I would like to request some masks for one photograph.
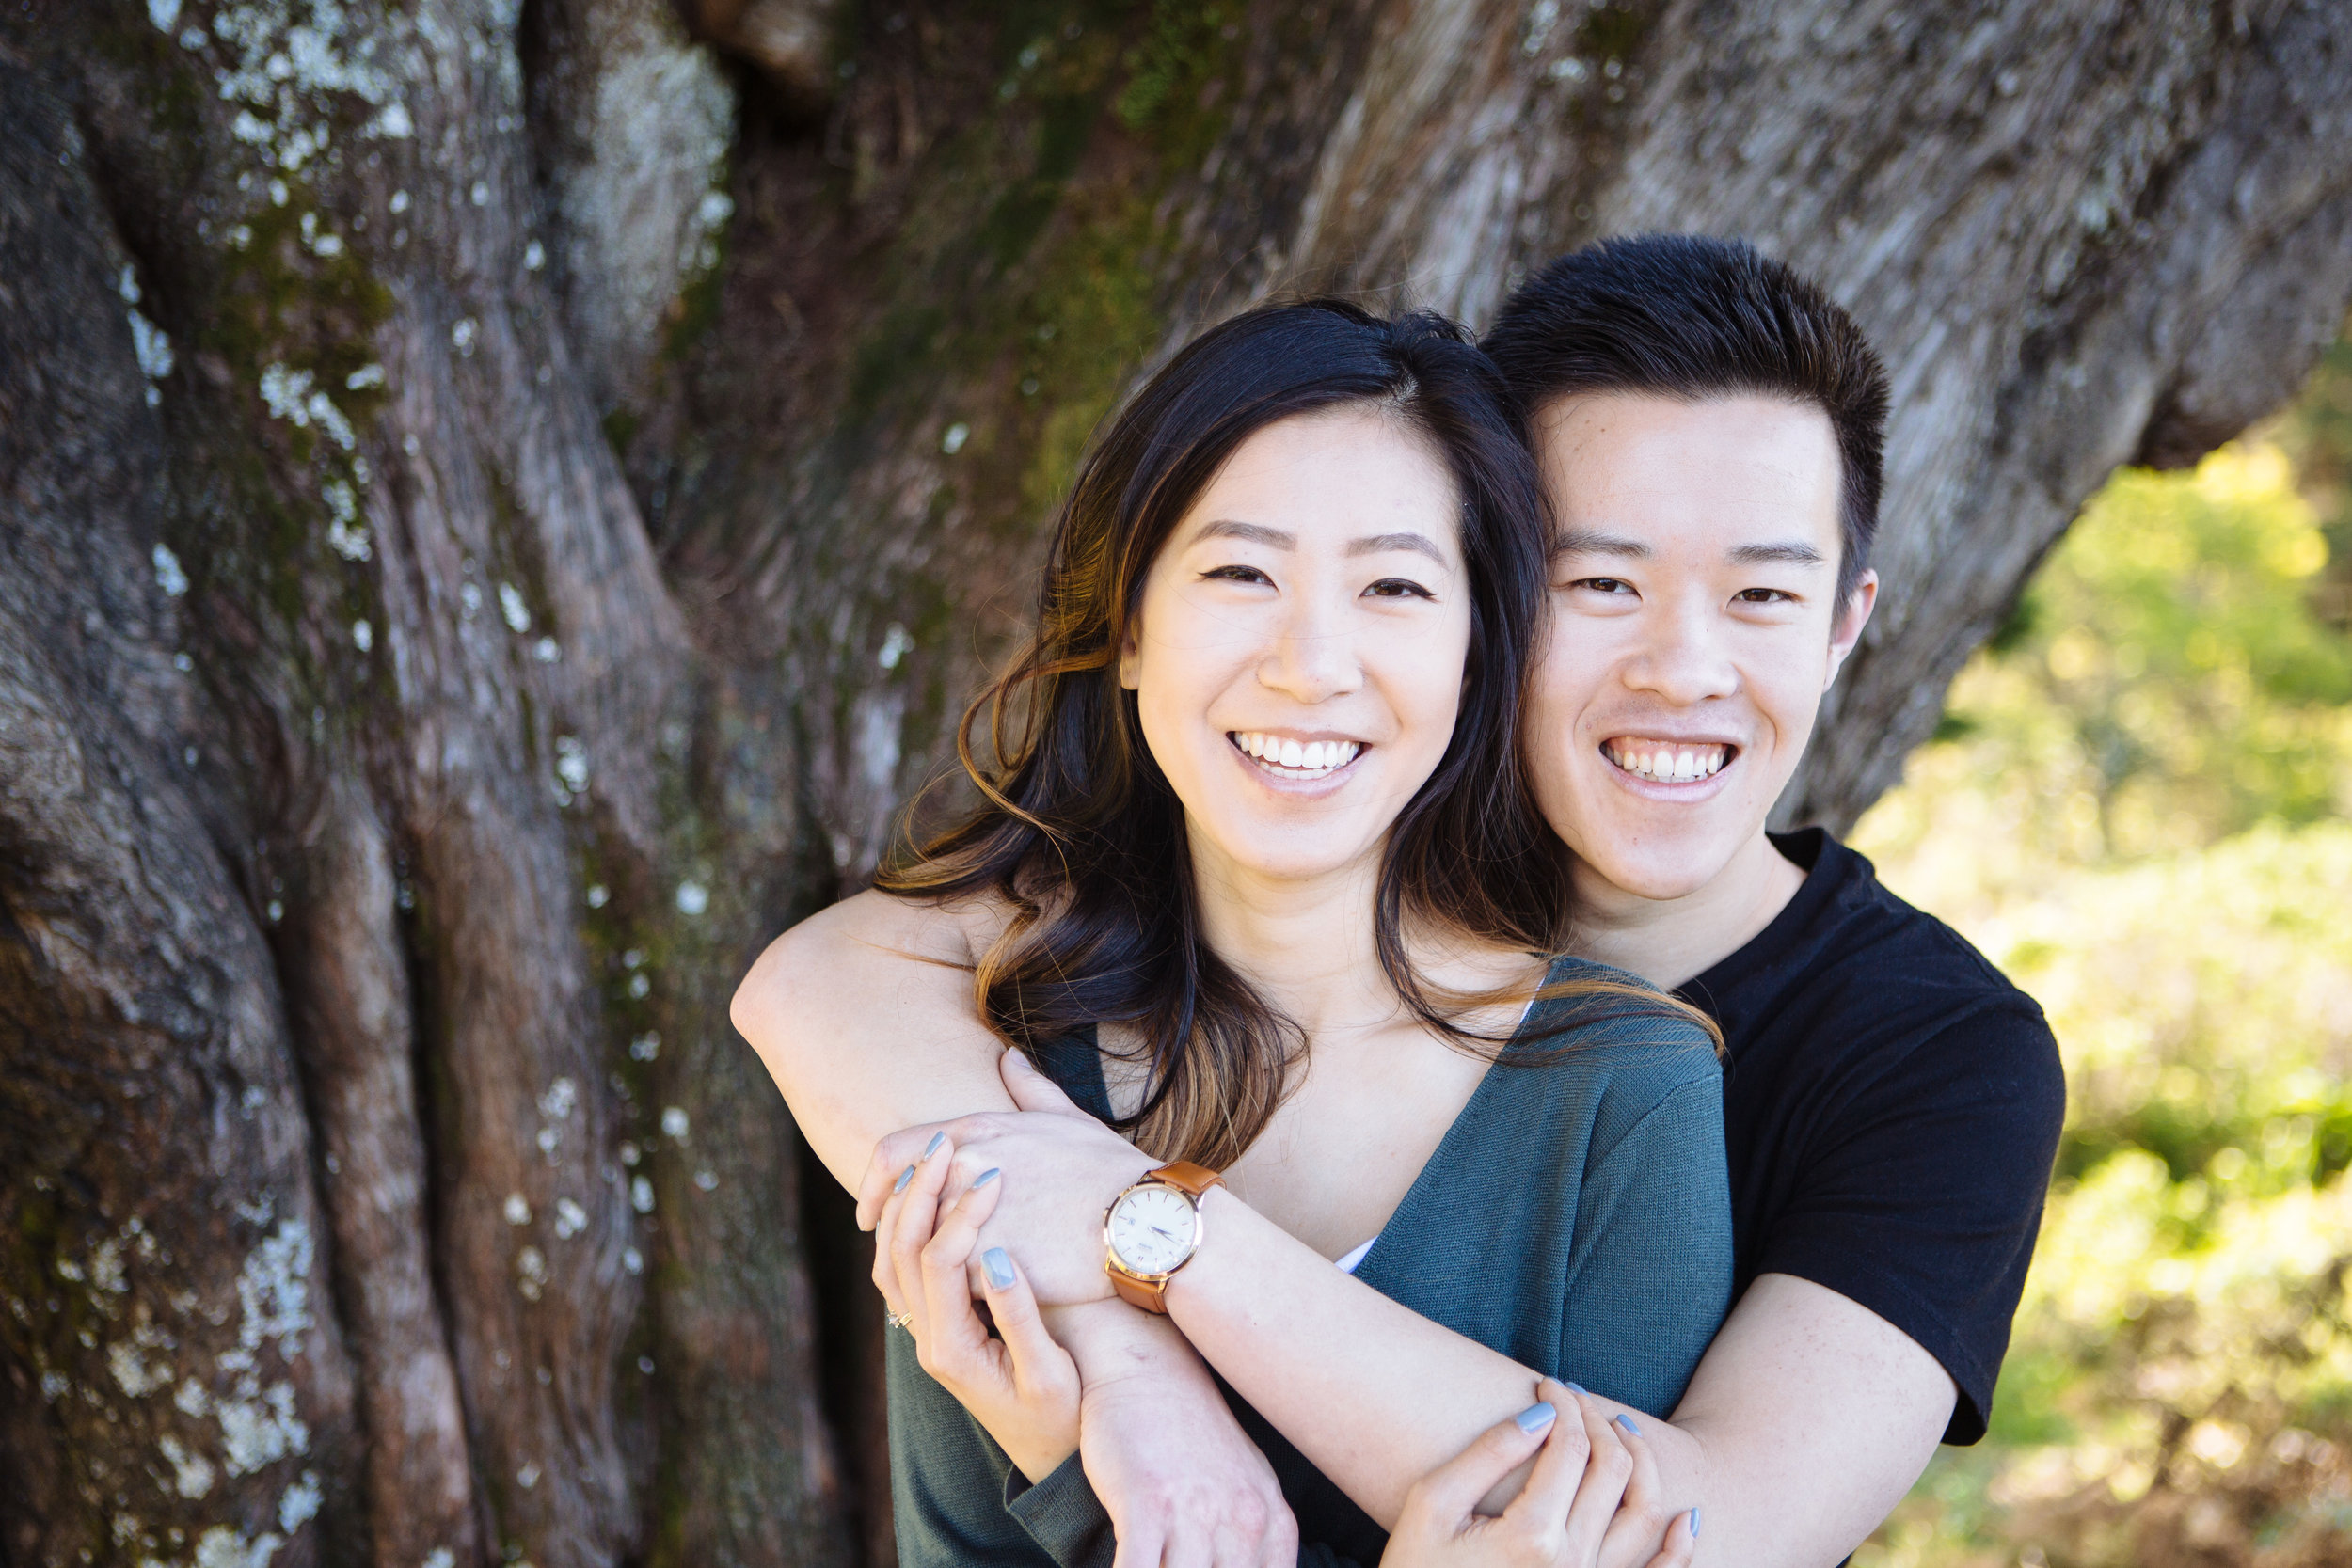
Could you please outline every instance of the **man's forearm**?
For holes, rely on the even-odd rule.
[[[962,928],[937,911],[868,892],[818,913],[776,940],[758,960],[737,992],[731,1016],[769,1069],[809,1145],[834,1178],[853,1193],[877,1142],[901,1128],[1013,1107],[995,1065],[1002,1047],[975,1013]]]

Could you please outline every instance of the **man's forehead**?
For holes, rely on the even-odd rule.
[[[1636,560],[1661,546],[1704,542],[1737,563],[1808,564],[1836,553],[1838,528],[1839,458],[1827,414],[1816,406],[1747,393],[1685,400],[1629,393],[1601,393],[1556,399],[1533,420],[1534,443],[1560,523],[1564,548]]]

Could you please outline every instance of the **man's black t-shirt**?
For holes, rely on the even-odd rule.
[[[1784,1273],[1826,1286],[1885,1319],[1939,1359],[1960,1392],[1944,1441],[1973,1444],[1981,1434],[2038,1228],[2064,1112],[2064,1081],[2054,1038],[2039,1007],[1949,927],[1887,893],[1864,857],[1813,829],[1772,837],[1784,855],[1809,874],[1798,894],[1761,934],[1680,990],[1719,1022],[1725,1038],[1724,1117],[1733,1210],[1736,1297],[1761,1273]]]

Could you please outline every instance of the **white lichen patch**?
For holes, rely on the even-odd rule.
[[[282,1381],[270,1386],[257,1397],[234,1397],[218,1402],[216,1415],[222,1430],[227,1471],[231,1477],[251,1473],[285,1458],[308,1451],[309,1431],[294,1410],[293,1385]]]
[[[518,635],[528,633],[532,626],[532,618],[526,602],[520,591],[512,583],[501,581],[497,590],[502,616],[511,630]]]
[[[355,647],[363,655],[372,651],[373,640],[373,629],[371,623],[364,618],[353,622],[352,636]]]
[[[527,1226],[532,1222],[532,1211],[525,1196],[520,1193],[511,1193],[504,1201],[502,1212],[505,1221],[511,1226],[518,1227]]]
[[[630,1184],[630,1196],[632,1207],[639,1214],[651,1214],[655,1208],[655,1194],[650,1180],[642,1175],[632,1178]]]
[[[308,1308],[309,1275],[313,1262],[313,1241],[306,1222],[291,1218],[280,1225],[247,1259],[240,1275],[238,1290],[243,1318],[240,1330],[240,1348],[250,1353],[273,1338],[278,1340],[279,1354],[290,1363],[302,1354],[301,1337],[313,1326]]]
[[[215,1481],[215,1466],[200,1454],[191,1452],[176,1437],[167,1434],[160,1440],[159,1449],[174,1472],[173,1487],[183,1498],[197,1499],[208,1495]]]
[[[421,1564],[419,1568],[455,1568],[455,1559],[451,1549],[446,1547],[438,1547],[427,1555]]]
[[[556,1207],[555,1235],[560,1239],[569,1239],[587,1227],[587,1215],[581,1205],[568,1197],[559,1198]]]
[[[322,485],[322,495],[329,510],[328,546],[342,558],[355,562],[367,560],[371,552],[370,531],[358,519],[358,499],[352,484],[341,479],[330,479]]]
[[[548,1277],[548,1272],[544,1254],[534,1246],[526,1245],[517,1252],[516,1259],[517,1289],[526,1300],[533,1302],[540,1300]]]
[[[323,390],[315,389],[313,372],[294,369],[278,361],[264,367],[258,388],[271,414],[303,429],[314,424],[345,452],[356,449],[356,431],[342,412]]]
[[[622,1265],[625,1272],[632,1276],[642,1275],[644,1268],[643,1256],[635,1246],[625,1247],[622,1257]]]
[[[558,1076],[539,1098],[538,1106],[542,1114],[555,1120],[567,1119],[577,1107],[579,1101],[577,1085],[569,1076]]]
[[[291,1534],[317,1514],[323,1499],[323,1494],[318,1476],[313,1471],[305,1471],[296,1482],[281,1496],[278,1510],[278,1527]]]
[[[555,760],[554,768],[559,785],[559,794],[567,804],[569,796],[587,791],[590,776],[590,765],[584,746],[577,736],[558,736],[554,741]]]
[[[631,1059],[642,1062],[650,1062],[658,1059],[661,1038],[658,1032],[649,1031],[631,1039],[628,1050]],[[634,1164],[634,1159],[625,1155],[626,1163]],[[625,1146],[632,1150],[634,1146]]]
[[[675,904],[680,912],[690,916],[699,916],[707,911],[709,896],[707,887],[700,881],[689,879],[680,883],[675,895]]]
[[[677,1142],[686,1142],[690,1134],[691,1119],[688,1113],[681,1107],[670,1106],[663,1110],[660,1117],[660,1127],[664,1136]]]
[[[250,0],[223,6],[214,16],[212,30],[230,58],[215,78],[221,99],[241,105],[236,131],[276,167],[295,172],[330,146],[330,129],[324,117],[342,95],[355,96],[374,110],[365,134],[396,137],[411,134],[407,115],[397,99],[395,77],[382,63],[383,40],[361,26],[339,0]]]
[[[159,543],[151,550],[151,560],[159,588],[168,597],[178,597],[187,593],[189,581],[175,553],[166,545]]]
[[[276,1532],[266,1532],[255,1539],[248,1539],[240,1532],[227,1526],[215,1526],[205,1530],[198,1540],[194,1560],[195,1568],[265,1568],[284,1542]]]

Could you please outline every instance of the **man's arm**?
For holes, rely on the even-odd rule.
[[[1830,1568],[1860,1544],[1903,1497],[1931,1460],[1955,1403],[1954,1384],[1942,1366],[1905,1333],[1841,1294],[1792,1275],[1766,1274],[1750,1285],[1704,1357],[1657,1450],[1661,1476],[1661,1530],[1677,1509],[1704,1501],[1704,1526],[1695,1560],[1701,1568]]]
[[[834,1177],[853,1194],[878,1141],[903,1127],[1014,1107],[995,1066],[1003,1044],[982,1024],[974,1005],[972,966],[989,929],[978,910],[915,905],[869,890],[813,915],[775,940],[754,965],[732,999],[731,1020],[759,1055],[790,1108],[803,1135]]]
[[[834,1178],[854,1194],[879,1140],[909,1124],[1015,1108],[997,1068],[1004,1046],[977,1019],[970,966],[994,930],[989,911],[914,905],[870,890],[816,914],[771,942],[737,990],[730,1016],[769,1069],[805,1139]],[[1271,1467],[1239,1427],[1198,1357],[1166,1323],[1097,1307],[1046,1307],[1046,1324],[1070,1348],[1086,1386],[1080,1428],[1087,1474],[1124,1541],[1136,1551],[1168,1549],[1215,1568],[1268,1568],[1295,1559],[1295,1529]],[[996,1221],[1032,1195],[1010,1179]],[[1180,1435],[1180,1450],[1152,1439]]]

